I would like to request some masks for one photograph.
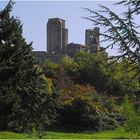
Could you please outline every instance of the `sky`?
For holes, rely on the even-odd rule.
[[[61,18],[65,20],[65,25],[68,30],[68,43],[75,42],[73,43],[85,44],[85,30],[94,28],[93,23],[83,18],[83,17],[87,17],[92,15],[83,9],[84,8],[88,8],[92,10],[96,10],[99,9],[99,5],[101,4],[106,6],[113,10],[119,14],[124,10],[124,7],[116,6],[117,5],[113,6],[111,5],[115,2],[113,1],[100,0],[96,1],[44,1],[26,1],[28,0],[22,1],[18,0],[17,2],[16,0],[11,15],[15,15],[13,16],[18,17],[23,25],[23,35],[28,43],[32,41],[33,41],[33,47],[35,51],[46,51],[47,46],[45,45],[47,44],[46,39],[47,38],[46,31],[46,25],[49,18],[54,18],[56,17]],[[2,0],[1,2],[0,0],[0,11],[4,8],[8,1],[6,1]],[[110,54],[108,55],[112,55],[116,54],[116,50],[109,49],[106,51]],[[107,45],[103,43],[100,45],[104,47]],[[99,30],[102,32],[103,29]]]

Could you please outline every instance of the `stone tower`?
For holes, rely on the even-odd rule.
[[[47,27],[47,50],[49,54],[60,55],[64,54],[65,52],[65,48],[68,43],[68,29],[65,28],[65,20],[58,18],[52,18],[48,20]]]
[[[91,50],[91,52],[96,52],[100,51],[99,38],[99,29],[100,28],[96,27],[93,29],[87,29],[85,33],[85,44],[86,46],[90,46]]]

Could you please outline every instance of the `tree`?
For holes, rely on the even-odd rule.
[[[87,85],[76,85],[69,87],[69,89],[65,89],[62,91],[61,92],[60,98],[62,107],[61,107],[59,113],[60,111],[59,119],[58,123],[59,127],[64,128],[80,131],[78,130],[90,130],[95,131],[112,129],[119,126],[122,122],[119,120],[122,120],[119,112],[118,107],[112,99],[108,97],[108,98],[101,96],[96,92],[93,86]],[[110,110],[110,106],[111,104],[111,108]]]
[[[118,4],[131,5],[132,9],[132,13],[139,14],[140,12],[140,1],[138,0],[132,0],[126,1],[128,0],[123,0],[120,2],[118,2]]]
[[[0,129],[4,130],[8,129],[9,130],[20,132],[26,131],[30,131],[33,129],[42,129],[47,126],[51,124],[54,120],[54,116],[48,115],[49,111],[48,102],[53,98],[57,98],[52,90],[50,95],[47,92],[47,80],[42,79],[42,71],[37,68],[34,64],[34,60],[32,50],[32,43],[27,44],[25,40],[22,36],[22,27],[21,23],[19,19],[9,15],[12,10],[13,4],[13,0],[10,0],[6,7],[0,12],[0,113]],[[55,111],[55,108],[51,109]]]
[[[61,63],[63,63],[62,67],[67,75],[68,76],[73,80],[75,84],[89,84],[95,87],[95,88],[98,92],[102,94],[109,95],[117,96],[121,97],[121,96],[126,94],[130,95],[138,93],[140,90],[140,85],[138,79],[138,78],[133,79],[134,75],[136,74],[135,70],[133,70],[129,71],[129,66],[124,72],[124,66],[129,62],[122,61],[118,62],[114,62],[112,65],[113,60],[111,61],[107,61],[107,57],[105,55],[101,54],[91,54],[84,52],[80,52],[72,59],[65,57]],[[65,80],[63,81],[67,81],[69,80]],[[64,82],[65,84],[66,86],[66,82]]]
[[[103,54],[91,54],[83,52],[80,53],[75,56],[74,61],[78,66],[77,72],[74,73],[74,77],[76,77],[76,81],[79,83],[84,84],[89,84],[93,85],[98,92],[104,92],[106,88],[106,84],[109,77],[108,78],[107,71],[107,59],[105,55]]]
[[[103,33],[99,34],[105,38],[101,41],[107,41],[109,42],[107,48],[109,47],[113,47],[117,46],[121,54],[115,57],[117,59],[115,60],[123,59],[125,60],[126,59],[130,61],[129,66],[131,65],[131,69],[136,69],[139,74],[140,70],[140,54],[139,56],[140,50],[140,38],[138,30],[139,28],[135,22],[134,19],[134,15],[137,19],[140,13],[140,1],[136,0],[132,0],[126,1],[128,0],[124,0],[115,4],[120,4],[124,5],[128,7],[127,11],[123,13],[123,17],[121,17],[107,7],[102,5],[100,6],[101,10],[96,11],[92,11],[92,10],[85,8],[93,15],[85,18],[91,21],[96,25],[103,27],[106,29]]]

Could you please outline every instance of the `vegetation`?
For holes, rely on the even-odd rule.
[[[34,63],[34,59],[32,51],[32,43],[27,44],[25,40],[22,36],[22,26],[20,20],[10,15],[11,9],[12,11],[13,2],[9,1],[8,5],[0,12],[0,90],[0,130],[3,131],[13,131],[12,132],[0,132],[0,138],[51,138],[99,138],[127,138],[134,137],[139,138],[140,130],[140,94],[140,77],[137,72],[139,64],[139,57],[136,51],[130,51],[132,47],[138,47],[139,43],[138,36],[136,36],[135,27],[132,22],[131,16],[140,12],[135,10],[139,7],[139,3],[135,3],[133,0],[125,4],[130,6],[129,10],[126,14],[128,19],[130,18],[129,22],[124,21],[106,7],[102,7],[105,11],[105,12],[110,14],[110,18],[106,18],[97,12],[92,12],[95,14],[95,18],[99,18],[97,25],[102,25],[101,20],[104,26],[110,28],[107,30],[110,35],[101,34],[107,39],[111,38],[112,43],[108,45],[118,44],[123,54],[119,61],[109,60],[107,58],[103,53],[91,54],[84,52],[79,52],[73,59],[67,56],[63,57],[59,64],[55,64],[47,60],[41,68]],[[55,129],[79,132],[78,134],[72,133],[63,133],[47,131],[48,130],[53,130]],[[118,22],[118,26],[110,24],[113,20]],[[16,132],[27,133],[22,135],[13,133]],[[124,99],[124,98],[127,93],[128,97]],[[91,132],[91,134],[84,132],[86,131]],[[26,134],[30,132],[30,136]]]
[[[125,61],[115,62],[111,65],[112,61],[107,61],[106,56],[99,54],[89,54],[84,52],[80,52],[74,58],[64,57],[60,63],[61,64],[54,64],[49,62],[45,63],[44,67],[49,67],[49,69],[43,69],[47,77],[51,78],[60,96],[59,100],[61,101],[59,112],[58,122],[60,122],[55,125],[60,128],[62,127],[71,129],[79,131],[85,129],[94,131],[98,131],[110,129],[114,129],[114,128],[124,124],[125,117],[121,111],[121,105],[123,102],[123,98],[127,92],[132,102],[138,106],[137,102],[139,102],[139,94],[138,94],[140,90],[139,77],[133,78],[137,71],[132,70],[130,71],[124,70],[124,67],[127,62]],[[50,74],[53,70],[53,72],[50,76]]]
[[[42,138],[47,139],[100,139],[98,138],[103,139],[127,139],[132,138],[131,135],[125,132],[124,132],[123,128],[119,128],[111,131],[97,132],[96,133],[90,132],[77,133],[67,132],[52,131],[48,131],[44,132],[43,136],[42,137]],[[36,138],[40,138],[37,136],[24,134],[20,134],[11,132],[0,132],[0,138],[3,139],[25,139]]]
[[[123,109],[123,115],[124,115],[126,120],[125,123],[124,128],[126,132],[130,133],[133,137],[137,137],[140,136],[140,114],[139,109],[140,107],[139,107],[136,109],[132,103],[131,100],[130,102],[127,95],[124,100]]]
[[[9,130],[18,132],[31,131],[34,129],[42,130],[45,127],[50,125],[54,120],[56,114],[55,111],[55,107],[53,107],[53,103],[56,104],[55,100],[56,98],[54,91],[48,93],[46,89],[48,81],[44,79],[42,74],[39,68],[34,65],[34,60],[32,52],[32,46],[31,48],[32,43],[27,44],[22,36],[22,27],[21,23],[19,19],[9,15],[11,10],[12,10],[13,2],[9,1],[8,5],[0,13],[0,71],[0,126],[0,130]],[[50,101],[54,98],[50,108],[49,107]],[[48,110],[51,110],[52,115],[50,115]]]
[[[53,139],[59,139],[57,138],[66,139],[125,139],[132,138],[130,134],[127,133],[121,128],[118,129],[110,131],[94,132],[96,133],[91,132],[87,133],[89,132],[79,133],[72,133],[56,132],[48,132],[48,135],[47,135],[42,138]]]
[[[34,138],[30,135],[26,134],[22,134],[11,132],[7,132],[3,131],[5,132],[0,132],[0,139],[25,139]]]
[[[59,127],[63,127],[68,129],[69,127],[73,129],[74,130],[80,131],[81,130],[89,130],[98,131],[112,129],[119,126],[120,124],[118,120],[122,119],[123,120],[118,110],[112,107],[110,111],[110,108],[106,106],[107,102],[106,104],[105,98],[97,94],[92,86],[86,85],[75,85],[75,86],[68,90],[61,92],[62,95],[61,96],[60,95],[62,108],[60,110],[59,121]]]
[[[140,63],[139,59],[140,59],[139,55],[140,51],[140,38],[138,30],[139,30],[139,26],[136,24],[135,19],[136,18],[138,18],[140,13],[140,4],[139,0],[122,0],[122,1],[115,4],[120,4],[125,6],[126,7],[127,5],[127,10],[120,16],[121,14],[118,15],[107,7],[102,5],[100,6],[101,10],[95,11],[91,10],[87,8],[85,9],[87,10],[93,15],[85,18],[91,21],[96,25],[101,26],[99,27],[104,27],[105,31],[104,32],[100,34],[104,39],[102,40],[108,43],[107,47],[113,48],[113,47],[118,49],[120,54],[116,57],[114,57],[118,60],[122,59],[131,61],[127,64],[130,66],[131,64],[131,69],[135,69],[139,74],[139,69]]]

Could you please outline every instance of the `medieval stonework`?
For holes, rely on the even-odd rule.
[[[88,52],[90,53],[90,47],[88,46],[83,45],[74,43],[69,43],[68,45],[67,43],[66,51],[66,55],[71,56],[69,57],[74,57],[76,54],[77,53],[81,51]]]
[[[90,53],[95,53],[102,52],[106,53],[104,48],[100,46],[99,41],[100,40],[99,37],[100,30],[97,26],[93,29],[87,29],[85,32],[85,45],[78,44],[72,43],[68,44],[68,29],[65,28],[65,20],[58,18],[52,18],[48,20],[47,27],[47,51],[34,51],[35,57],[37,61],[38,64],[41,65],[43,64],[45,60],[48,60],[58,63],[63,56],[66,55],[71,56],[69,57],[74,57],[76,53],[80,51],[84,51]]]
[[[68,29],[65,28],[65,20],[58,18],[51,18],[53,19],[49,19],[47,25],[47,49],[49,54],[53,54],[60,55],[64,54],[65,49],[67,44],[68,44]]]
[[[85,45],[90,46],[91,50],[91,52],[96,52],[100,51],[99,36],[99,29],[100,28],[96,27],[93,29],[87,29],[85,32]]]

